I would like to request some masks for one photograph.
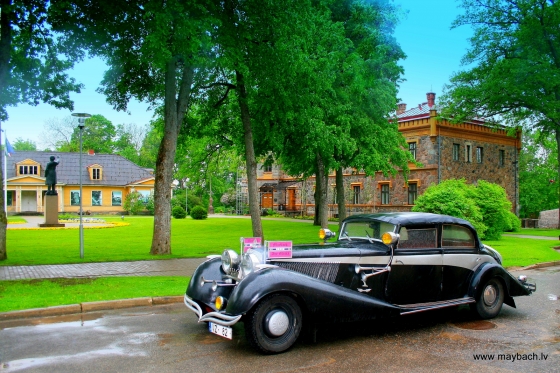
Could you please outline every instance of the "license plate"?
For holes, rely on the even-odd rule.
[[[209,330],[210,332],[220,336],[228,339],[232,339],[232,328],[225,326],[220,325],[212,322],[209,322]]]

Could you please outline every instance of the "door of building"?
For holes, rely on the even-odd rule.
[[[34,191],[22,191],[21,194],[21,212],[36,212],[38,211],[37,206],[37,193]]]
[[[296,190],[294,189],[287,189],[287,210],[296,210]]]
[[[261,207],[264,208],[273,208],[273,193],[269,192],[264,192],[266,193],[262,193],[261,198]]]

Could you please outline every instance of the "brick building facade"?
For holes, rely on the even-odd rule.
[[[407,183],[400,171],[395,177],[384,177],[380,171],[371,177],[351,169],[344,170],[344,185],[346,193],[346,205],[348,215],[367,212],[410,211],[414,204],[416,198],[424,192],[426,188],[443,180],[465,178],[468,183],[475,183],[480,179],[498,184],[505,188],[508,198],[512,203],[514,212],[518,212],[518,157],[521,146],[521,132],[508,133],[506,129],[499,129],[487,126],[480,119],[455,125],[438,117],[434,93],[427,93],[427,102],[408,110],[405,104],[400,104],[397,112],[398,128],[406,140],[409,150],[423,166],[417,167],[411,163]],[[310,215],[314,213],[314,192],[315,178],[300,180],[284,173],[279,166],[274,165],[266,170],[259,166],[258,179],[261,196],[261,207],[296,213],[303,212]],[[334,216],[337,211],[335,187],[335,177],[334,172],[329,176],[329,215]]]

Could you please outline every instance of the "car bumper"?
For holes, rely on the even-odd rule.
[[[187,308],[194,312],[198,318],[198,322],[212,322],[224,326],[231,326],[237,323],[241,319],[242,315],[228,315],[224,313],[218,312],[211,312],[204,314],[199,304],[195,302],[192,298],[185,294],[184,298],[184,302]]]

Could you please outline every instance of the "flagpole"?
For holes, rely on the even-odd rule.
[[[7,150],[6,146],[6,142],[4,140],[3,145],[4,143],[3,161],[4,161],[2,166],[3,176],[3,183],[4,203],[4,210],[7,217],[7,161],[6,154]],[[0,124],[0,143],[2,143],[1,133],[4,133],[4,139],[6,139],[6,134],[4,130],[1,130],[1,121]]]

